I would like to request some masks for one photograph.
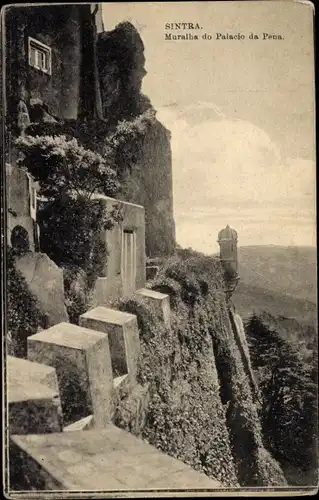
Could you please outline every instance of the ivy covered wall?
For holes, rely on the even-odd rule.
[[[137,315],[140,330],[141,354],[139,369],[139,384],[149,389],[149,403],[143,411],[142,425],[136,426],[136,401],[128,395],[119,402],[115,418],[116,424],[127,429],[145,439],[156,447],[229,486],[259,486],[286,485],[285,479],[279,466],[264,447],[258,413],[244,365],[233,333],[223,290],[223,273],[218,260],[198,254],[189,254],[169,260],[154,280],[147,284],[151,288],[170,295],[172,313],[171,328],[166,328],[151,307],[147,305],[138,297],[120,303],[119,308]]]

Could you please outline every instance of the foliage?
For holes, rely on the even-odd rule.
[[[91,289],[88,285],[86,272],[80,267],[69,264],[71,265],[63,267],[64,289],[65,299],[65,303],[69,317],[70,323],[78,324],[80,315],[85,313],[89,309],[91,296]]]
[[[154,108],[151,108],[131,120],[121,120],[112,132],[105,136],[104,150],[103,153],[116,166],[119,179],[126,171],[131,172],[137,164],[142,150],[142,143],[147,131],[156,121]]]
[[[317,389],[315,381],[312,377],[311,367],[304,365],[290,344],[279,335],[277,331],[264,322],[263,317],[254,314],[247,322],[246,329],[251,347],[252,361],[254,368],[257,372],[263,400],[262,416],[263,432],[269,449],[281,460],[306,471],[315,467],[316,453],[315,448],[317,409]]]
[[[106,210],[101,200],[93,200],[64,198],[54,202],[45,202],[40,205],[38,216],[41,229],[40,238],[41,249],[53,260],[64,269],[65,279],[65,292],[67,309],[71,321],[77,323],[78,317],[88,309],[92,290],[97,278],[103,276],[108,254],[106,244],[101,238],[101,231],[110,229],[122,219],[122,214],[117,205],[110,211]],[[81,288],[76,286],[81,275]],[[74,283],[69,279],[72,275]]]
[[[80,267],[85,271],[89,273],[98,273],[102,272],[106,250],[101,243],[100,231],[110,228],[117,221],[113,218],[113,214],[106,211],[101,200],[88,200],[81,198],[75,200],[69,197],[53,202],[43,202],[39,204],[39,209],[38,218],[41,228],[41,249],[60,266],[68,265],[72,265]],[[96,255],[101,255],[99,260]]]
[[[76,139],[67,140],[66,136],[27,136],[16,139],[16,144],[22,154],[18,160],[18,164],[24,166],[40,184],[40,195],[50,199],[62,198],[67,196],[71,198],[84,197],[89,199],[95,191],[112,196],[119,188],[115,172],[101,155],[79,145]]]
[[[7,297],[7,354],[21,357],[26,357],[27,349],[26,341],[27,337],[36,333],[39,326],[42,326],[42,316],[36,299],[29,290],[26,282],[21,272],[16,269],[14,265],[14,261],[15,257],[12,249],[8,247],[6,255],[7,262],[6,269]]]
[[[102,156],[79,145],[76,139],[68,139],[64,136],[57,135],[49,136],[27,136],[17,138],[16,144],[20,150],[19,163],[31,173],[40,186],[39,194],[47,199],[38,204],[38,219],[40,227],[40,247],[55,263],[67,270],[76,267],[85,273],[85,286],[81,291],[67,282],[65,289],[67,308],[72,321],[77,322],[79,316],[88,306],[91,292],[97,277],[102,276],[107,258],[106,243],[101,240],[101,231],[109,230],[123,218],[118,205],[108,212],[102,200],[93,195],[100,193],[111,196],[119,188],[116,173]]]
[[[173,293],[174,306],[171,312],[171,328],[165,328],[153,309],[140,298],[129,299],[118,304],[121,309],[137,315],[140,333],[141,349],[138,377],[140,385],[150,384],[150,402],[146,411],[145,423],[141,433],[142,437],[163,451],[189,464],[194,468],[227,485],[259,485],[285,484],[280,468],[263,448],[257,412],[253,404],[249,384],[243,368],[230,325],[223,289],[223,271],[219,261],[190,251],[181,258],[176,256],[168,260],[154,280],[148,283],[149,288]],[[117,413],[119,425],[130,428],[130,420],[127,401],[122,401]]]
[[[99,162],[102,158],[107,165],[116,172],[119,178],[126,172],[131,172],[133,168],[137,165],[141,152],[141,145],[148,130],[156,121],[156,112],[149,104],[146,109],[140,110],[138,114],[130,117],[119,120],[116,125],[110,126],[109,122],[101,119],[79,120],[67,120],[63,122],[31,124],[26,131],[28,135],[27,141],[29,144],[31,135],[38,143],[47,142],[44,137],[40,142],[39,137],[48,136],[55,139],[58,144],[63,136],[63,142],[70,143],[77,141],[77,147],[94,151]],[[18,145],[26,143],[24,140],[19,139]]]

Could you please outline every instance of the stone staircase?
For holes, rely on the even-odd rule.
[[[137,385],[136,379],[137,365],[140,347],[137,316],[103,306],[99,306],[82,315],[78,326],[68,323],[59,323],[28,338],[28,360],[8,356],[7,363],[9,448],[11,477],[9,491],[25,489],[50,490],[54,489],[99,491],[159,488],[173,489],[194,488],[217,489],[221,485],[179,461],[166,455],[150,445],[112,424],[117,397],[123,388],[145,401],[148,396],[148,388]],[[134,292],[154,305],[167,326],[170,321],[169,296],[143,288]],[[15,471],[19,471],[18,480],[14,479]]]

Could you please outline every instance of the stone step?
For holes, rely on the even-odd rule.
[[[101,306],[99,306],[91,310],[80,316],[79,322],[81,326],[99,331],[107,335],[109,340],[113,372],[113,376],[118,377],[128,373],[131,382],[135,382],[138,358],[140,350],[140,346],[137,319],[135,315]]]
[[[55,488],[69,491],[80,490],[85,490],[93,492],[115,490],[154,489],[204,489],[212,490],[222,487],[220,483],[209,478],[205,474],[197,472],[189,466],[165,454],[149,444],[110,423],[105,429],[99,430],[77,431],[43,435],[12,436],[12,440],[19,453],[21,461],[21,476],[27,475],[31,485],[40,474],[43,480],[43,489],[51,490]]]
[[[69,425],[93,413],[95,426],[102,427],[110,420],[112,402],[113,380],[108,337],[102,333],[68,323],[60,323],[48,329],[28,337],[28,357],[30,361],[35,361],[53,366],[56,370],[61,399],[64,425]]]

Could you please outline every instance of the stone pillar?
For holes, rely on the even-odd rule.
[[[58,432],[62,430],[60,399],[55,369],[52,367],[31,362],[24,359],[7,356],[6,361],[6,378],[8,390],[9,416],[9,430],[11,434],[45,433]]]
[[[110,417],[112,401],[112,373],[109,344],[107,336],[95,331],[68,323],[61,323],[28,338],[28,358],[33,361],[37,361],[55,367],[60,390],[64,424],[67,425],[93,414],[95,426],[102,427],[109,421]]]
[[[170,306],[169,295],[158,292],[150,289],[143,288],[136,291],[136,295],[137,294],[143,297],[146,302],[154,307],[157,313],[162,319],[166,327],[170,327]]]
[[[136,316],[134,315],[100,306],[80,316],[80,325],[100,331],[108,335],[110,345],[113,373],[114,377],[123,375],[128,372],[130,380],[134,381],[137,369],[137,364],[140,348],[137,320]]]

